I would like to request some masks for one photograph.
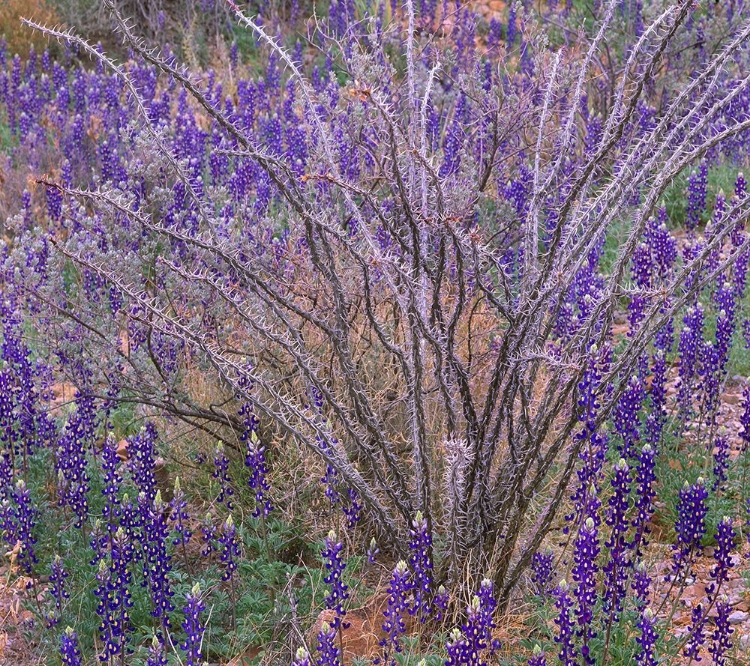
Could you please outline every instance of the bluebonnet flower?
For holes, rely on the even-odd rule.
[[[694,230],[699,224],[701,215],[704,211],[706,206],[706,197],[708,168],[706,163],[702,162],[698,169],[691,172],[688,181],[688,199],[686,223],[686,227],[690,230]]]
[[[93,567],[106,556],[106,551],[109,541],[109,535],[105,531],[101,519],[97,518],[94,522],[91,533],[89,537],[89,544],[93,552],[93,556],[90,563]]]
[[[733,565],[731,557],[731,553],[733,546],[736,534],[730,517],[724,516],[717,528],[716,537],[716,546],[713,552],[715,563],[710,573],[710,576],[713,582],[707,586],[706,590],[709,595],[718,593],[720,586],[728,581],[728,574],[730,569]]]
[[[10,536],[11,546],[21,545],[17,561],[27,575],[31,575],[34,566],[38,561],[35,551],[36,540],[32,533],[36,525],[36,512],[32,504],[30,493],[24,481],[19,478],[12,492],[12,496],[15,506],[10,510],[12,529]],[[9,535],[5,534],[8,540]]]
[[[253,514],[254,517],[267,517],[274,508],[266,495],[270,489],[267,479],[268,468],[265,459],[265,447],[261,445],[255,430],[252,430],[247,445],[247,452],[245,463],[250,472],[250,477],[248,482],[250,487],[255,493],[255,508]]]
[[[535,644],[532,653],[532,657],[528,660],[527,665],[530,666],[547,666],[546,656],[539,644]]]
[[[72,627],[68,626],[62,635],[60,654],[63,666],[82,666],[81,653],[78,646],[78,639],[77,634]]]
[[[632,295],[628,306],[630,323],[629,337],[633,335],[644,315],[648,300],[645,292],[652,288],[652,274],[654,266],[650,247],[645,243],[641,243],[634,251],[631,261],[631,273],[633,281],[637,288]]]
[[[554,640],[560,647],[560,651],[558,655],[559,660],[563,666],[578,666],[577,653],[574,642],[575,629],[572,615],[573,601],[570,596],[568,583],[563,579],[558,585],[553,594],[556,600],[556,606],[559,611],[559,616],[554,620],[558,628],[558,633]]]
[[[489,26],[487,38],[487,48],[491,53],[497,51],[502,37],[502,22],[496,18],[492,18],[489,23]]]
[[[240,544],[237,535],[237,530],[231,515],[229,515],[223,525],[217,540],[221,546],[220,559],[224,569],[222,576],[222,580],[226,581],[231,579],[237,568],[237,563],[235,558],[240,555]]]
[[[177,534],[172,541],[175,546],[180,545],[185,546],[189,541],[192,535],[192,531],[188,525],[189,515],[187,511],[187,498],[181,487],[179,476],[175,480],[173,497],[169,504],[170,509],[169,516],[169,521],[174,525],[174,530]]]
[[[152,616],[160,620],[165,629],[170,628],[169,613],[175,609],[171,601],[173,593],[169,579],[169,574],[171,570],[171,557],[168,553],[167,546],[169,531],[167,520],[167,507],[161,498],[161,494],[158,490],[155,497],[151,502],[143,492],[139,494],[139,505],[143,523],[143,538],[142,542],[143,558],[143,585],[148,588],[152,604]]]
[[[299,647],[295,653],[295,657],[292,663],[292,666],[310,666],[310,655],[304,647]]]
[[[57,187],[45,187],[47,208],[50,219],[54,222],[59,222],[62,217],[62,212],[63,196],[61,190]]]
[[[152,640],[152,644],[149,648],[146,666],[168,666],[168,661],[165,652],[163,643],[159,639],[158,637],[154,636]]]
[[[135,547],[142,542],[143,534],[142,530],[144,523],[140,508],[130,497],[128,493],[125,493],[120,504],[120,525],[124,530],[130,543]],[[139,561],[142,556],[140,549],[134,549],[134,560]],[[96,549],[92,544],[92,548]]]
[[[741,428],[739,435],[743,443],[742,449],[743,453],[747,452],[750,441],[750,382],[746,382],[743,388],[742,404],[743,411],[740,417],[740,422]]]
[[[548,546],[543,552],[538,551],[533,555],[531,567],[532,569],[532,582],[538,595],[543,596],[547,594],[551,591],[551,584],[553,576],[553,566],[554,554]]]
[[[112,437],[107,437],[103,446],[101,459],[102,471],[102,494],[105,498],[105,503],[103,509],[103,517],[111,527],[113,520],[119,517],[119,506],[118,493],[122,479],[119,472],[119,460],[116,443]]]
[[[571,498],[574,510],[564,518],[579,527],[588,515],[595,516],[599,505],[598,492],[590,493],[591,487],[598,489],[607,447],[607,437],[597,433],[596,419],[600,407],[597,396],[603,373],[609,363],[610,349],[599,350],[596,345],[592,345],[583,378],[578,385],[578,397],[577,402],[580,413],[579,420],[583,427],[575,438],[582,443],[579,457],[583,463],[576,473],[579,481]],[[570,526],[566,525],[563,532],[568,532]]]
[[[712,490],[715,492],[724,488],[724,485],[727,481],[727,472],[729,464],[729,439],[723,432],[715,439],[713,458],[714,461],[713,470],[714,481]]]
[[[185,654],[185,666],[201,666],[201,650],[205,628],[201,621],[201,614],[205,609],[205,603],[203,602],[200,585],[196,583],[186,597],[182,627],[186,635],[186,640],[180,647]]]
[[[514,3],[511,3],[509,8],[508,21],[506,31],[507,48],[510,49],[513,47],[517,35],[516,14],[516,8]]]
[[[631,480],[629,473],[629,468],[625,460],[621,458],[615,465],[614,470],[615,474],[611,482],[613,492],[608,502],[609,506],[606,518],[606,523],[611,529],[609,539],[604,543],[610,555],[604,567],[605,580],[603,601],[605,608],[616,621],[622,609],[622,604],[626,591],[626,583],[628,575],[628,561],[627,554],[629,547],[626,537],[628,526],[626,515],[629,503],[628,498]]]
[[[213,478],[217,479],[219,483],[219,493],[215,500],[220,503],[225,503],[228,510],[231,511],[234,507],[232,499],[234,492],[231,486],[231,480],[228,471],[229,461],[225,453],[223,444],[220,441],[217,445],[214,457],[214,470],[212,473]]]
[[[665,208],[661,207],[658,212],[657,217],[649,219],[645,232],[646,241],[650,248],[654,262],[658,269],[656,273],[666,279],[669,275],[676,261],[678,253],[676,240],[669,231],[667,225],[667,212]]]
[[[675,530],[677,537],[677,543],[673,545],[673,569],[676,574],[689,570],[692,565],[694,555],[701,550],[700,544],[705,532],[705,520],[708,510],[706,502],[708,495],[704,480],[699,476],[695,484],[691,485],[685,482],[679,494],[679,499],[677,507],[678,518],[675,524]]]
[[[318,655],[317,666],[342,666],[342,655],[336,640],[337,630],[327,622],[323,622],[320,630],[318,634]]]
[[[112,558],[109,565],[105,559],[100,560],[96,578],[99,584],[95,592],[98,599],[97,612],[100,618],[99,633],[102,645],[100,656],[101,661],[106,662],[115,657],[120,657],[126,650],[126,635],[131,629],[128,610],[132,605],[129,587],[131,580],[128,564],[130,559],[126,537],[124,532],[120,527],[112,540]]]
[[[641,548],[647,544],[648,523],[653,513],[656,494],[654,486],[656,479],[655,467],[656,463],[656,452],[648,442],[642,448],[637,460],[637,466],[635,475],[636,493],[635,505],[636,515],[632,522],[635,532],[631,547],[637,557],[641,555]]]
[[[680,409],[678,417],[679,423],[684,423],[692,409],[693,382],[698,373],[699,365],[699,351],[702,345],[704,320],[704,312],[699,304],[688,310],[684,318],[684,327],[680,334],[679,347],[680,358],[679,363],[679,381],[678,400]]]
[[[478,606],[473,600],[471,608],[477,607],[476,619],[472,623],[472,614],[470,614],[464,631],[468,637],[472,635],[481,637],[481,643],[477,643],[475,647],[480,650],[489,649],[489,654],[493,655],[500,647],[500,642],[492,637],[492,630],[496,628],[494,617],[497,605],[494,593],[494,585],[487,577],[480,582],[480,587],[475,598],[479,600]]]
[[[127,446],[129,457],[128,465],[132,480],[140,492],[144,493],[149,501],[153,501],[157,491],[155,473],[156,464],[155,459],[155,445],[157,437],[156,429],[152,423],[147,423],[137,436],[130,439]]]
[[[408,596],[410,589],[408,568],[406,562],[402,560],[397,563],[393,571],[388,593],[388,605],[384,613],[386,619],[382,626],[384,636],[379,643],[384,650],[384,659],[377,658],[374,663],[378,664],[382,661],[388,666],[396,666],[395,654],[402,651],[401,637],[406,631],[404,617],[408,610]]]
[[[374,564],[377,556],[380,552],[379,548],[375,539],[372,537],[367,551],[367,556],[369,564]]]
[[[434,605],[433,616],[434,621],[438,623],[442,621],[447,613],[449,601],[449,596],[445,587],[441,583],[437,590],[433,601]]]
[[[322,553],[327,573],[323,580],[330,588],[325,597],[325,603],[326,607],[335,611],[336,617],[332,624],[333,628],[337,629],[341,624],[345,629],[349,624],[341,622],[345,614],[344,603],[349,597],[348,587],[343,581],[343,572],[346,566],[341,555],[344,545],[338,540],[335,531],[331,530],[325,538],[325,547]]]
[[[732,645],[731,635],[734,633],[734,629],[730,626],[729,617],[732,611],[732,607],[728,602],[727,598],[724,597],[716,603],[716,611],[715,628],[711,636],[712,642],[708,649],[709,653],[712,657],[714,666],[726,666],[727,662],[727,652],[731,649]]]
[[[648,601],[648,597],[651,583],[651,578],[648,573],[647,567],[643,561],[639,561],[634,567],[631,587],[634,593],[634,599],[638,607],[645,608]]]
[[[695,661],[702,661],[699,652],[706,639],[705,633],[706,615],[702,603],[698,603],[691,611],[691,623],[688,629],[688,639],[683,650],[683,655]]]
[[[459,97],[455,107],[451,121],[446,131],[443,146],[443,162],[440,167],[439,174],[441,178],[446,178],[456,173],[459,169],[461,161],[461,151],[465,138],[466,118],[468,114],[468,102],[465,94],[462,92]]]
[[[735,181],[735,187],[734,191],[735,195],[738,199],[742,199],[746,195],[747,189],[747,182],[743,172],[739,172]]]
[[[409,547],[411,552],[409,562],[412,575],[413,603],[410,614],[419,616],[422,622],[426,621],[427,617],[431,612],[431,601],[433,577],[432,572],[433,565],[431,560],[432,546],[432,538],[425,518],[421,512],[417,512],[410,531]]]
[[[628,383],[627,387],[623,392],[618,401],[614,417],[615,428],[622,439],[621,455],[628,460],[636,457],[636,446],[640,436],[639,431],[639,413],[645,397],[645,392],[641,378],[634,374]]]
[[[593,613],[597,595],[597,582],[596,577],[598,570],[597,560],[599,553],[599,539],[597,527],[593,518],[589,516],[579,530],[574,547],[574,565],[572,573],[574,579],[577,583],[574,593],[578,603],[576,610],[576,619],[578,626],[577,634],[582,638],[581,656],[586,664],[593,664],[594,660],[590,653],[590,641],[597,636],[593,626]]]
[[[56,625],[60,618],[64,600],[69,598],[66,581],[69,576],[68,572],[64,568],[63,562],[59,555],[56,554],[50,566],[50,573],[49,580],[50,586],[49,591],[54,601],[54,612],[47,616],[47,626],[50,627]]]
[[[640,635],[636,637],[636,641],[641,648],[636,656],[636,662],[637,666],[657,666],[658,662],[654,653],[656,643],[658,639],[658,635],[655,628],[657,620],[656,616],[651,609],[647,607],[643,611],[640,616],[637,627],[640,631]]]
[[[69,420],[58,443],[56,460],[59,473],[57,478],[61,483],[58,490],[60,506],[69,506],[73,511],[76,517],[75,526],[80,528],[88,516],[87,494],[89,489],[89,477],[86,470],[87,466],[84,447],[84,440],[79,434],[79,412],[76,412]]]
[[[448,658],[445,662],[446,666],[486,666],[483,656],[486,650],[491,656],[499,646],[499,642],[492,639],[492,630],[495,626],[493,619],[493,615],[496,605],[491,581],[484,579],[481,584],[479,594],[473,596],[472,600],[467,609],[467,617],[462,629],[454,628],[449,636],[446,646]]]
[[[482,660],[481,655],[484,650],[488,648],[493,647],[491,641],[491,630],[494,625],[490,616],[483,607],[484,605],[479,595],[475,595],[472,599],[467,610],[467,618],[463,628],[463,634],[466,638],[468,645],[468,652],[470,659],[468,663],[474,666],[485,666],[486,662]],[[489,624],[488,622],[487,615],[489,615]]]
[[[344,504],[342,508],[346,519],[347,526],[349,529],[353,529],[359,521],[361,517],[362,506],[357,492],[351,488],[347,488],[348,503]]]
[[[206,514],[201,525],[201,539],[202,543],[201,554],[204,557],[210,557],[214,550],[214,541],[216,540],[217,530],[212,517],[210,514]]]
[[[110,580],[108,586],[108,621],[110,625],[110,640],[112,649],[119,642],[119,652],[122,656],[126,647],[126,635],[132,629],[128,610],[133,604],[130,589],[131,580],[130,567],[133,559],[132,552],[132,545],[127,541],[127,536],[122,528],[118,528],[112,538],[111,547]],[[115,656],[114,650],[109,655]]]
[[[445,662],[445,666],[464,666],[475,663],[476,656],[471,654],[468,640],[462,633],[460,629],[456,627],[450,633],[445,647],[448,657]]]

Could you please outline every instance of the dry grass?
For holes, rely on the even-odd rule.
[[[54,24],[58,22],[55,12],[44,0],[1,0],[0,5],[0,34],[4,35],[8,46],[8,50],[11,55],[16,53],[25,58],[32,47],[39,53],[47,47],[47,39],[40,33],[32,31],[20,24],[20,17],[26,17],[45,24]]]

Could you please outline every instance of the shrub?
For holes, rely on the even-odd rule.
[[[353,524],[361,517],[393,555],[409,560],[409,543],[419,539],[424,584],[446,581],[456,587],[487,572],[504,604],[555,519],[580,460],[602,446],[596,431],[638,389],[652,357],[658,363],[660,334],[750,247],[747,236],[729,237],[748,219],[747,196],[730,201],[708,239],[676,263],[670,235],[654,216],[669,183],[704,156],[743,154],[750,121],[742,107],[749,81],[740,74],[749,30],[727,19],[731,34],[713,52],[677,61],[674,55],[689,39],[692,2],[669,5],[645,27],[617,27],[618,2],[610,2],[585,33],[579,50],[521,13],[501,44],[493,30],[481,41],[466,8],[454,19],[410,3],[389,23],[381,4],[365,16],[338,4],[310,38],[320,55],[312,70],[265,27],[234,8],[237,23],[254,32],[269,61],[263,82],[199,80],[170,54],[150,49],[116,11],[114,20],[135,61],[120,65],[78,36],[26,20],[26,24],[87,54],[96,64],[100,97],[82,102],[78,113],[90,126],[89,139],[69,127],[60,130],[69,140],[60,177],[42,179],[51,220],[50,233],[26,229],[15,280],[63,364],[85,396],[140,402],[196,425],[275,434],[283,447],[301,443],[327,466],[331,503],[342,506]],[[241,415],[198,400],[183,380],[190,364],[213,377],[243,406]],[[608,274],[597,267],[614,229],[625,229]],[[631,324],[627,336],[613,341],[612,322],[627,307]],[[621,411],[619,434],[627,447],[632,413]],[[666,66],[684,86],[656,79]],[[605,40],[618,46],[605,57]]]

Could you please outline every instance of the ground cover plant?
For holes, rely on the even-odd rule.
[[[0,48],[0,166],[3,218],[0,377],[0,528],[5,545],[4,583],[14,624],[0,646],[26,663],[187,664],[219,663],[372,664],[572,664],[740,663],[750,643],[745,578],[748,551],[750,404],[747,272],[750,256],[746,169],[750,136],[750,18],[743,3],[517,3],[479,16],[462,3],[331,2],[327,7],[283,7],[263,12],[231,2],[180,3],[180,12],[103,1],[112,28],[104,46],[71,29],[25,17],[21,22],[33,42],[24,58]],[[161,24],[178,25],[208,14],[216,49],[207,66],[159,39]],[[512,628],[507,621],[523,599],[526,611]]]

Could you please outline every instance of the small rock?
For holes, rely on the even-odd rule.
[[[722,397],[722,402],[733,405],[739,404],[740,400],[740,395],[735,393],[725,393]]]
[[[747,620],[750,615],[746,612],[736,610],[729,615],[728,620],[731,625],[741,624]]]
[[[736,578],[728,581],[727,585],[730,590],[736,590],[745,588],[745,581],[741,578]]]

